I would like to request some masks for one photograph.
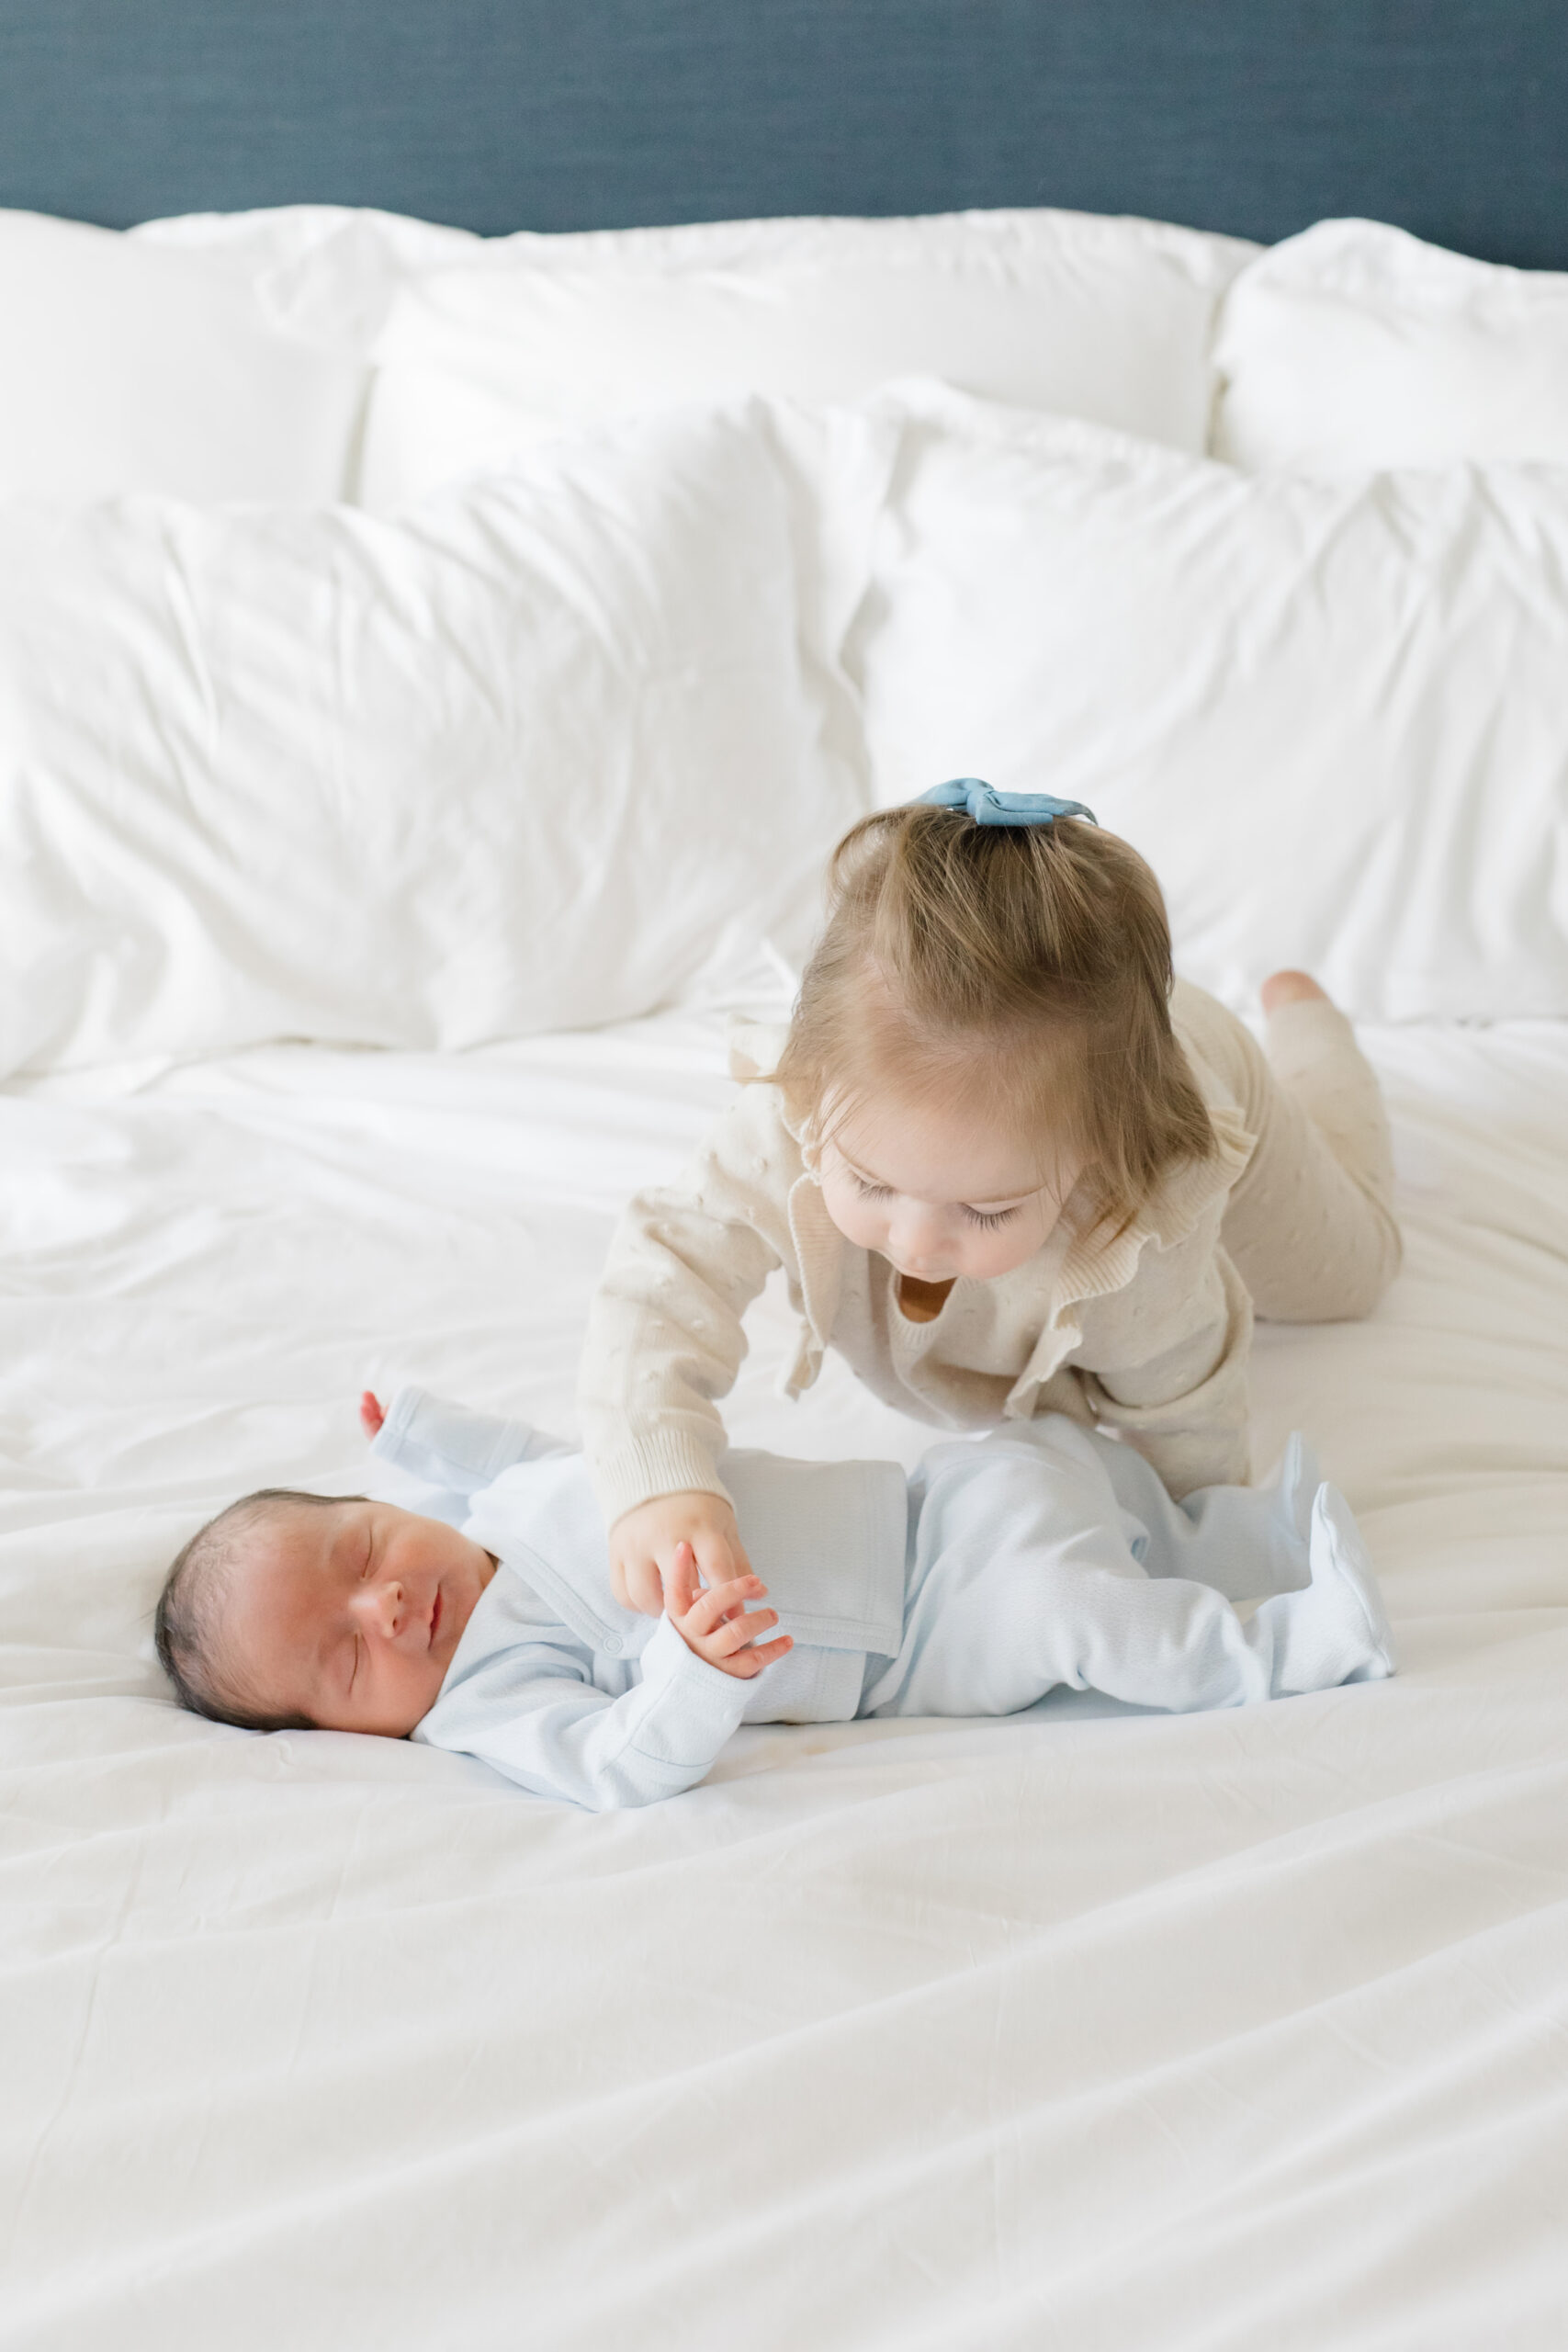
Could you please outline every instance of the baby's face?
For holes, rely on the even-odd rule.
[[[935,1105],[898,1109],[871,1105],[845,1119],[822,1149],[819,1173],[824,1204],[835,1224],[850,1241],[886,1257],[901,1275],[938,1284],[961,1276],[987,1281],[1015,1271],[1042,1247],[1057,1224],[1064,1202],[1082,1170],[1077,1159],[1054,1169],[1043,1184],[1038,1157],[1008,1138],[982,1132]]]
[[[242,1687],[246,1701],[270,1714],[301,1713],[320,1727],[404,1737],[433,1706],[454,1651],[496,1564],[489,1554],[447,1525],[387,1504],[353,1498],[332,1506],[281,1505],[240,1540],[237,1558],[227,1573],[218,1645],[223,1679]]]

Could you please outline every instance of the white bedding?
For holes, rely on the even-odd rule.
[[[87,1076],[0,1093],[4,1666],[3,2146],[8,2222],[0,2346],[144,2347],[761,2347],[1374,2352],[1562,2346],[1567,2201],[1568,1670],[1568,1027],[1546,1023],[1371,1032],[1398,1125],[1407,1271],[1370,1327],[1263,1332],[1258,1363],[1259,1466],[1299,1420],[1360,1512],[1404,1647],[1400,1679],[1235,1714],[1166,1721],[1077,1702],[997,1725],[864,1724],[750,1732],[701,1790],[636,1816],[579,1817],[434,1752],[325,1734],[253,1738],[176,1713],[148,1659],[147,1618],[163,1563],[199,1516],[248,1484],[356,1484],[355,1391],[403,1376],[565,1426],[582,1310],[615,1210],[632,1185],[671,1170],[724,1092],[716,1024],[672,1019],[438,1058],[275,1047],[174,1072],[135,1092]],[[923,1438],[830,1373],[798,1408],[769,1393],[783,1323],[768,1300],[732,1425],[748,1440],[806,1452],[918,1452]]]

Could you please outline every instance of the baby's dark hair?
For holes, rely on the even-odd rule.
[[[297,1713],[279,1714],[250,1702],[223,1675],[216,1633],[223,1587],[234,1565],[241,1540],[282,1507],[329,1507],[363,1497],[324,1496],[303,1490],[266,1487],[239,1498],[205,1523],[180,1550],[168,1572],[154,1611],[153,1631],[157,1655],[183,1706],[204,1717],[244,1729],[268,1731],[313,1728],[310,1717]]]

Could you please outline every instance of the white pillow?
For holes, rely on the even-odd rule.
[[[201,501],[252,499],[329,500],[342,495],[365,389],[364,361],[355,354],[281,334],[231,276],[197,255],[160,251],[98,228],[23,213],[0,212],[0,310],[6,330],[0,354],[0,498],[19,494],[87,499],[140,490]]]
[[[991,398],[1091,415],[1193,451],[1204,447],[1211,402],[1210,343],[1218,297],[1252,246],[1150,222],[1042,210],[963,214],[919,220],[776,221],[555,240],[506,240],[468,262],[426,272],[401,286],[379,338],[360,481],[363,503],[385,512],[580,421],[744,390],[847,401],[904,373],[936,374]]]
[[[1568,276],[1484,264],[1431,245],[1386,225],[1349,220],[1325,221],[1261,254],[1237,276],[1224,301],[1214,358],[1222,383],[1213,447],[1218,455],[1240,466],[1334,474],[1389,466],[1438,467],[1456,460],[1568,463]]]
[[[514,474],[391,524],[342,511],[203,511],[156,502],[0,514],[0,1068],[61,1068],[138,1056],[197,1056],[276,1037],[438,1048],[637,1015],[678,995],[725,933],[779,934],[789,952],[814,919],[820,858],[863,805],[853,775],[825,754],[797,657],[791,499],[763,435],[742,413],[651,419],[540,453]]]
[[[874,791],[889,804],[953,774],[1083,800],[1148,857],[1168,891],[1180,968],[1244,1010],[1270,969],[1306,966],[1355,1013],[1368,1018],[1568,1016],[1568,473],[1506,469],[1391,474],[1338,484],[1235,473],[1088,426],[987,409],[935,389],[910,396],[895,492],[879,527],[874,583],[847,657],[863,682]]]
[[[288,333],[351,347],[365,359],[399,288],[408,277],[491,250],[475,232],[430,223],[369,208],[299,204],[229,213],[187,214],[140,223],[126,233],[136,243],[199,256],[209,269],[221,272],[272,324]]]

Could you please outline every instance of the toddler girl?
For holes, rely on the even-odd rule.
[[[1364,1317],[1400,1262],[1389,1141],[1377,1084],[1343,1016],[1305,975],[1281,973],[1265,987],[1268,1058],[1231,1012],[1172,975],[1168,922],[1158,884],[1141,858],[1077,805],[961,780],[853,827],[831,861],[829,921],[805,976],[789,1031],[741,1034],[733,1060],[744,1087],[681,1183],[635,1198],[623,1218],[590,1319],[580,1395],[584,1441],[610,1541],[616,1595],[656,1613],[682,1544],[713,1585],[748,1572],[744,1536],[716,1464],[726,1439],[717,1408],[744,1355],[743,1312],[775,1267],[784,1267],[801,1329],[786,1391],[808,1387],[831,1345],[877,1395],[910,1415],[950,1428],[984,1428],[1054,1411],[1116,1433],[1155,1466],[1172,1496],[1248,1476],[1247,1365],[1253,1313],[1301,1322]]]

